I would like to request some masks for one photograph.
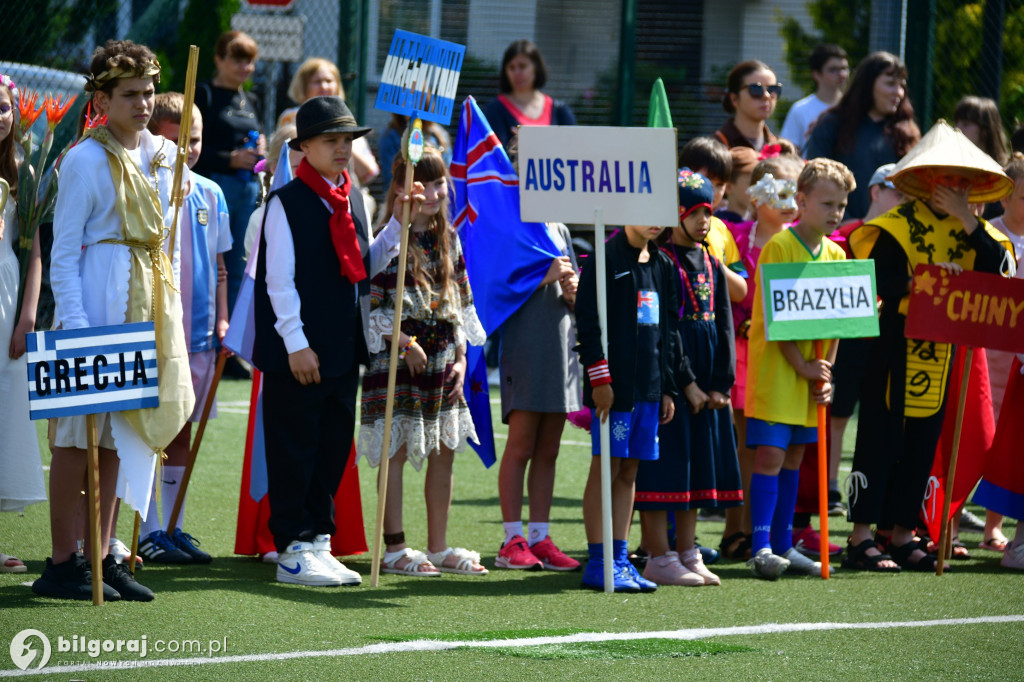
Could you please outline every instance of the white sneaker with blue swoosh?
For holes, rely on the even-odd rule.
[[[361,577],[359,573],[346,567],[344,564],[334,557],[331,551],[331,536],[326,534],[322,534],[315,537],[313,543],[313,550],[316,556],[324,566],[332,570],[341,580],[343,586],[352,586],[361,585]]]
[[[316,555],[313,543],[296,540],[290,543],[285,551],[280,553],[278,561],[276,578],[278,582],[311,586],[339,586],[343,584],[342,579],[329,567],[324,565]]]

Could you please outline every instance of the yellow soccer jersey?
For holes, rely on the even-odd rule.
[[[745,414],[763,421],[801,426],[816,426],[816,404],[812,396],[810,382],[800,376],[782,353],[778,342],[769,342],[765,339],[763,303],[760,288],[760,269],[762,264],[845,260],[845,254],[841,247],[827,238],[823,238],[818,256],[813,255],[793,229],[777,233],[764,247],[760,255],[757,272],[751,286],[756,286],[749,338]],[[813,341],[796,341],[803,358],[810,359],[814,358]],[[825,348],[830,345],[826,339]]]

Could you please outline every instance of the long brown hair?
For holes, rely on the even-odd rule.
[[[10,89],[5,86],[0,86],[9,96],[12,108],[12,119],[11,128],[5,139],[0,142],[0,176],[9,184],[12,198],[16,198],[18,175],[18,168],[15,147],[15,141],[17,122],[14,114],[17,110],[17,103]]]
[[[978,124],[982,138],[978,146],[1001,165],[1005,165],[1010,161],[1009,148],[997,105],[993,99],[975,96],[964,96],[956,105],[953,117],[955,123],[965,122]]]
[[[870,54],[861,61],[854,74],[847,90],[838,104],[829,111],[835,111],[839,121],[838,133],[834,147],[830,152],[852,152],[856,144],[857,130],[874,105],[874,86],[877,79],[884,75],[905,79],[908,72],[905,63],[894,55],[883,51]],[[914,111],[907,92],[894,113],[886,116],[884,124],[884,132],[898,157],[903,157],[921,138],[920,130],[914,119]]]
[[[429,229],[436,235],[439,254],[439,269],[435,272],[429,271],[425,265],[425,255],[417,248],[409,249],[408,254],[409,261],[408,272],[418,284],[440,294],[440,300],[444,300],[448,292],[453,270],[450,254],[454,231],[448,221],[448,210],[452,190],[450,177],[441,152],[431,147],[425,147],[421,161],[415,165],[413,180],[425,184],[444,177],[449,186],[449,195],[437,212],[430,220]],[[399,192],[404,190],[406,166],[401,154],[397,154],[392,167],[392,182],[387,194],[385,221],[393,214],[395,200]]]

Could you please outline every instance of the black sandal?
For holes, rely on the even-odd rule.
[[[891,551],[893,560],[897,562],[902,568],[912,571],[921,572],[935,572],[938,559],[934,554],[925,553],[924,557],[912,562],[910,558],[914,551],[920,549],[918,541],[913,540],[905,544],[897,547],[893,547]],[[951,570],[948,566],[944,570]]]
[[[752,538],[741,531],[724,538],[719,545],[720,555],[736,561],[744,561],[750,558],[750,552],[752,545]]]
[[[848,541],[846,558],[842,562],[843,568],[867,571],[872,572],[897,573],[901,571],[900,566],[890,567],[880,565],[881,561],[892,560],[892,557],[884,553],[872,556],[866,552],[871,549],[879,549],[875,541],[870,539],[853,546],[852,541]]]

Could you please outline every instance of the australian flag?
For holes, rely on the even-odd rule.
[[[451,174],[454,187],[453,222],[459,233],[478,316],[488,335],[494,333],[536,290],[554,259],[561,255],[543,223],[525,223],[520,219],[518,181],[516,173],[504,149],[472,97],[467,97],[463,105],[454,147]],[[482,349],[470,346],[468,350],[465,393],[481,444],[471,444],[488,467],[496,460],[486,370]]]

